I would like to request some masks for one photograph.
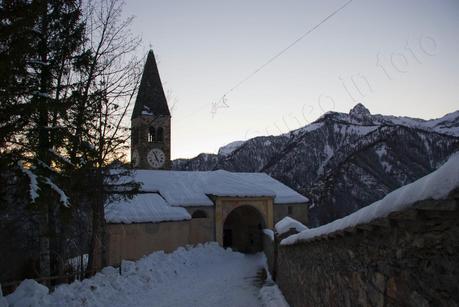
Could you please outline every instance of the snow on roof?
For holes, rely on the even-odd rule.
[[[207,197],[203,191],[203,184],[202,179],[197,172],[160,171],[150,170],[136,170],[133,175],[135,181],[139,182],[143,185],[139,188],[143,192],[159,192],[169,205],[174,206],[212,206],[213,202]]]
[[[242,180],[247,180],[255,183],[271,190],[275,193],[274,204],[281,204],[304,203],[309,202],[309,199],[277,180],[273,178],[265,173],[231,173],[236,176],[237,176]]]
[[[207,172],[204,177],[205,184],[204,189],[205,194],[210,195],[237,197],[262,197],[264,196],[271,197],[277,196],[273,190],[257,181],[247,177],[240,173],[234,173],[223,170],[218,170],[216,171]]]
[[[271,241],[274,241],[274,234],[273,230],[269,229],[263,229],[263,233],[269,237]]]
[[[282,219],[277,223],[275,224],[275,228],[278,234],[281,235],[287,232],[291,229],[295,229],[296,231],[301,232],[308,229],[308,227],[307,227],[300,222],[292,218],[287,216]]]
[[[178,207],[171,207],[158,193],[145,193],[136,195],[131,199],[127,199],[110,202],[105,209],[105,218],[108,223],[122,223],[127,224],[132,223],[155,222],[172,221],[189,220],[191,217],[186,209]]]
[[[384,217],[395,211],[401,211],[411,206],[420,201],[430,199],[438,200],[447,198],[450,193],[459,187],[459,152],[455,152],[445,164],[435,171],[410,184],[404,186],[388,194],[382,199],[347,216],[316,228],[305,230],[297,234],[288,237],[281,241],[281,245],[289,245],[315,237],[340,230],[360,224],[367,223],[377,218]]]
[[[143,192],[159,192],[169,205],[174,206],[212,206],[213,202],[209,199],[208,195],[235,197],[274,197],[274,203],[278,204],[291,203],[306,203],[308,199],[264,173],[234,173],[222,170],[201,172],[197,171],[174,171],[152,170],[136,170],[133,176],[134,180],[142,183],[140,190]]]

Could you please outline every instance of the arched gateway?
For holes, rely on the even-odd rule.
[[[248,205],[244,205],[232,210],[225,220],[223,227],[223,247],[230,247],[234,250],[246,253],[253,253],[262,251],[263,247],[262,242],[262,231],[265,227],[265,222],[261,213],[255,208]]]
[[[215,223],[216,239],[219,244],[225,247],[230,247],[240,252],[251,253],[262,250],[262,230],[265,228],[273,228],[273,199],[270,197],[247,197],[243,198],[237,197],[215,197]]]

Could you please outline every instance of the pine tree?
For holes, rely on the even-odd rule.
[[[31,123],[32,106],[31,101],[32,94],[37,88],[37,80],[31,66],[36,65],[31,61],[37,57],[37,52],[38,41],[36,38],[36,27],[38,23],[39,15],[37,14],[38,6],[36,2],[32,3],[28,1],[3,1],[3,5],[0,8],[0,124],[0,148],[3,159],[7,148],[9,152],[23,151],[25,131]]]
[[[63,136],[66,132],[66,127],[60,125],[71,96],[72,89],[76,87],[73,82],[71,74],[74,64],[84,53],[81,49],[84,39],[85,26],[82,21],[79,1],[36,0],[34,1],[5,1],[1,9],[2,55],[1,67],[2,77],[0,84],[1,99],[2,129],[0,135],[3,146],[2,156],[11,162],[25,160],[38,176],[41,189],[40,197],[35,201],[34,208],[40,219],[39,225],[40,241],[40,274],[47,277],[58,269],[56,255],[58,255],[56,234],[57,224],[56,218],[60,211],[59,204],[50,200],[52,191],[58,187],[52,182],[64,174],[58,170],[62,161],[56,154],[63,145]]]
[[[67,210],[58,202],[51,201],[59,188],[70,196],[73,213],[91,217],[91,247],[83,246],[80,252],[90,251],[90,269],[98,268],[105,263],[105,233],[104,204],[110,196],[110,186],[115,182],[114,178],[129,174],[125,167],[112,171],[114,165],[120,166],[126,151],[126,142],[129,136],[125,118],[136,90],[140,75],[140,61],[134,55],[141,40],[128,30],[133,18],[122,19],[122,2],[118,0],[102,0],[83,8],[77,0],[47,0],[17,1],[9,0],[0,8],[1,62],[0,91],[1,107],[0,142],[2,146],[0,165],[14,165],[21,159],[39,177],[40,195],[33,204],[33,208],[40,219],[38,231],[40,235],[40,275],[48,276],[63,270],[57,258],[62,250],[62,228],[73,228],[64,224],[62,216]],[[135,192],[136,184],[126,181],[125,185],[131,192]]]

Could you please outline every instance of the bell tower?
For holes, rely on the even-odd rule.
[[[134,167],[140,169],[171,169],[171,164],[170,158],[171,150],[171,117],[162,85],[153,51],[150,50],[147,57],[142,76],[131,119],[131,162]]]

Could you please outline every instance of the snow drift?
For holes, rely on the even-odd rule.
[[[168,255],[163,252],[155,252],[135,262],[131,261],[123,261],[119,270],[108,266],[91,278],[59,286],[51,294],[46,287],[32,280],[24,280],[13,294],[6,296],[7,302],[12,306],[165,306],[217,306],[222,307],[229,306],[278,306],[275,302],[285,302],[279,289],[272,283],[263,287],[261,292],[254,282],[258,271],[265,267],[266,260],[263,254],[247,255],[223,249],[216,243],[210,243],[190,248],[180,248]],[[0,305],[4,299],[0,295]]]

